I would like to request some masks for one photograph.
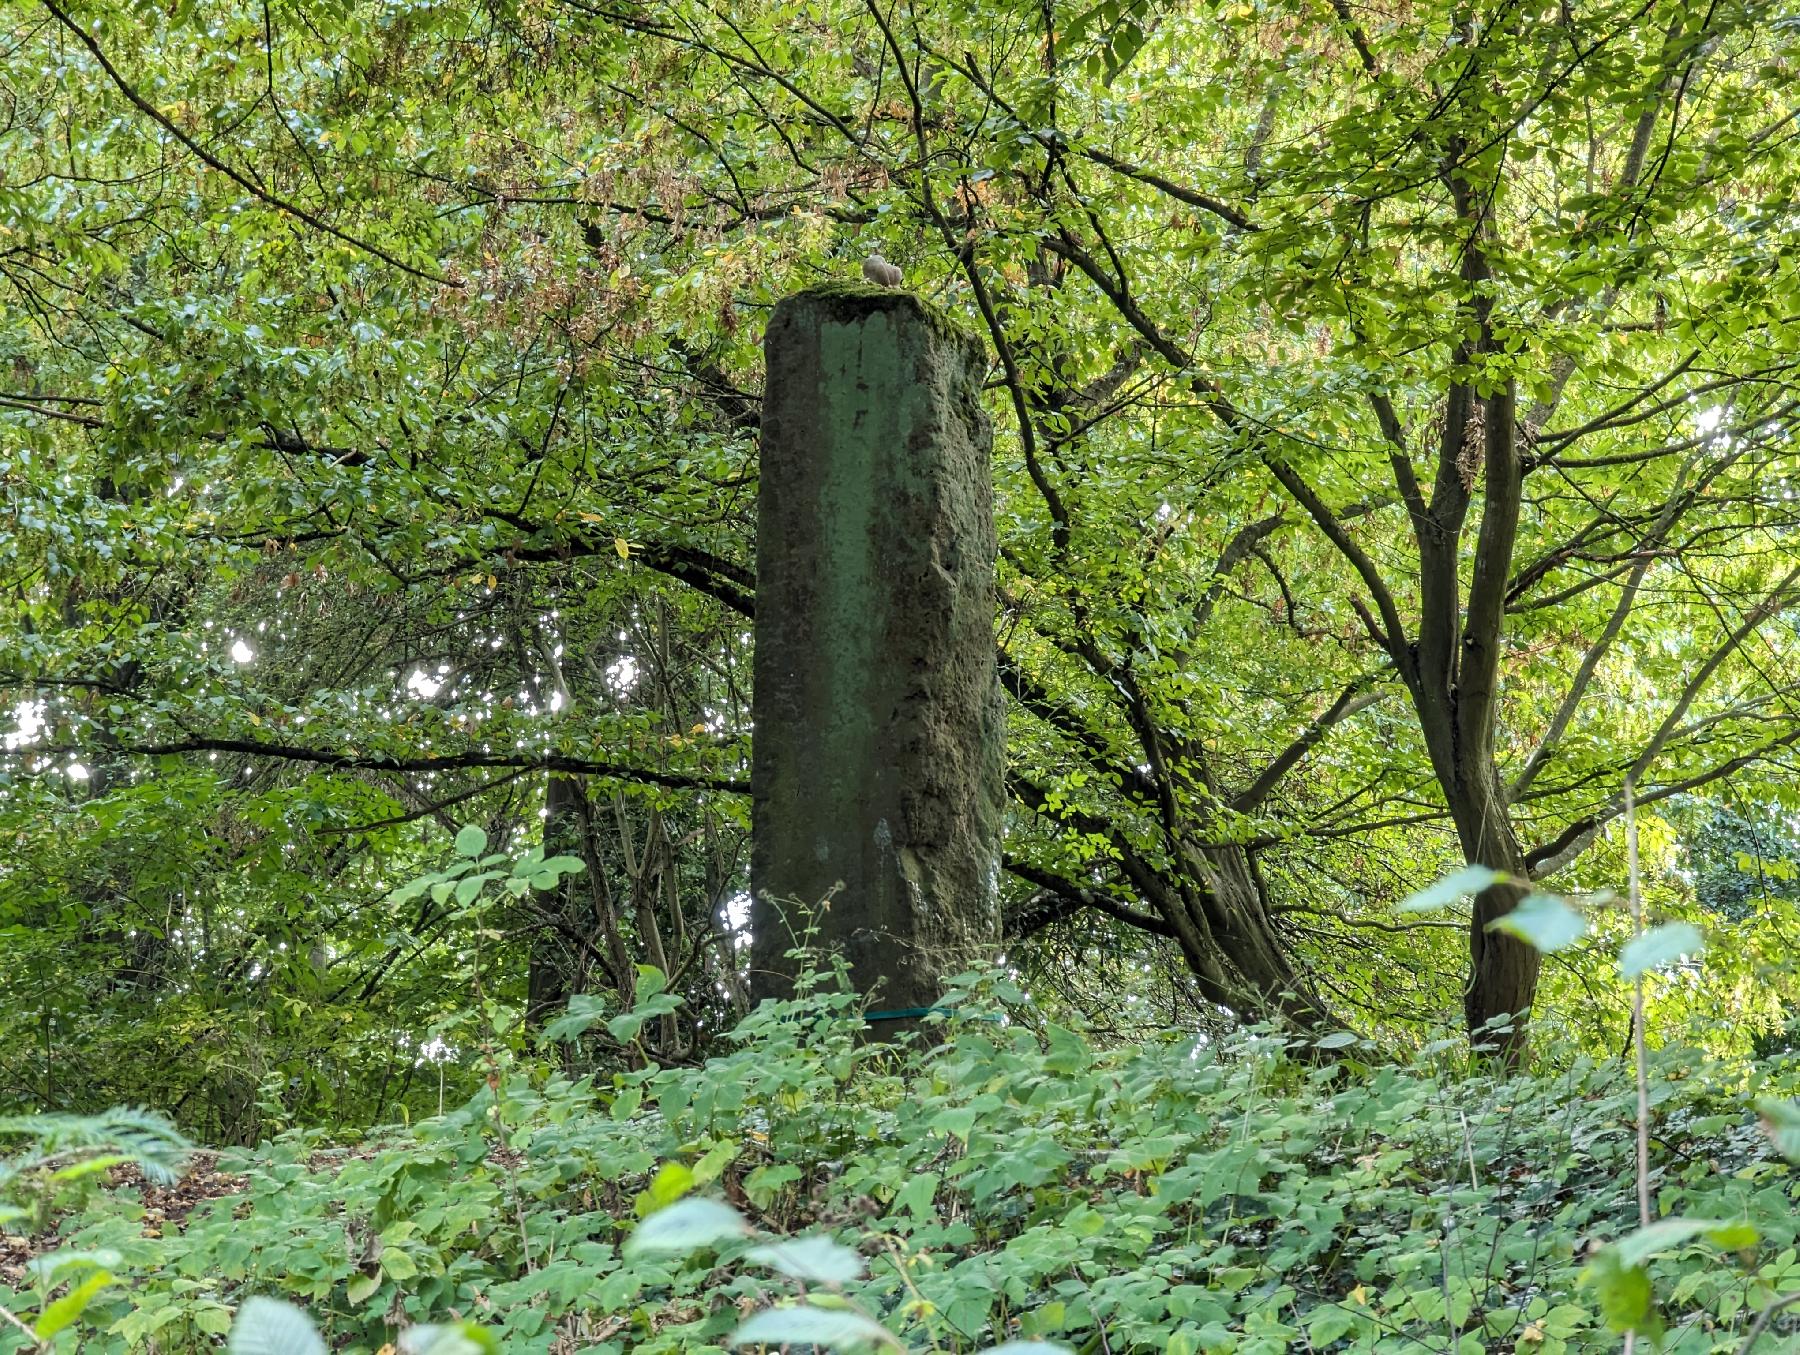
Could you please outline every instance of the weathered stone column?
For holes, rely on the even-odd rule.
[[[767,332],[759,504],[753,757],[752,986],[758,996],[786,995],[798,914],[842,886],[818,922],[820,947],[846,956],[856,985],[881,1011],[930,1007],[950,974],[993,955],[1000,940],[997,891],[1003,802],[1003,706],[995,669],[991,430],[979,399],[987,363],[980,345],[908,293],[833,284],[793,295],[777,305]]]

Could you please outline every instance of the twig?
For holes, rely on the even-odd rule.
[[[222,174],[256,198],[306,224],[415,277],[444,286],[457,287],[459,283],[439,273],[409,263],[362,238],[347,233],[295,203],[275,195],[241,171],[209,152],[170,120],[129,83],[109,59],[96,40],[54,0],[42,0],[45,7],[89,52],[126,99],[202,162]]]
[[[1800,1303],[1800,1290],[1772,1301],[1764,1307],[1746,1334],[1745,1338],[1738,1350],[1737,1355],[1748,1355],[1757,1339],[1768,1326],[1775,1316],[1786,1309]]]
[[[1644,1026],[1645,1010],[1645,982],[1641,971],[1635,978],[1631,1029],[1637,1097],[1636,1132],[1636,1186],[1641,1228],[1651,1224],[1648,1176],[1648,1123],[1649,1109],[1646,1047]],[[1643,912],[1640,882],[1640,862],[1633,778],[1628,774],[1623,783],[1623,793],[1628,865],[1628,894],[1632,917],[1634,940],[1643,934]],[[1625,1333],[1624,1355],[1635,1355],[1636,1330]]]
[[[1637,1110],[1637,1192],[1641,1227],[1648,1227],[1652,1221],[1648,1180],[1648,1126],[1649,1108],[1645,1022],[1645,983],[1641,971],[1635,981],[1632,1019],[1632,1036],[1636,1068]],[[1635,815],[1635,793],[1632,779],[1628,776],[1624,783],[1628,869],[1628,890],[1633,922],[1634,939],[1641,937],[1644,932],[1638,833]]]
[[[24,1334],[30,1344],[29,1348],[35,1350],[42,1350],[47,1348],[47,1343],[40,1338],[32,1327],[28,1325],[3,1305],[0,1305],[0,1318],[11,1324]]]

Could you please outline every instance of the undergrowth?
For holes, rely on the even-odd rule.
[[[57,1210],[61,1268],[42,1259],[0,1286],[0,1305],[27,1322],[102,1267],[107,1277],[51,1342],[57,1349],[189,1351],[216,1347],[245,1296],[283,1297],[306,1309],[333,1349],[377,1353],[416,1324],[469,1320],[509,1352],[719,1352],[749,1315],[807,1293],[813,1308],[868,1316],[908,1350],[975,1351],[1007,1339],[1049,1340],[1081,1352],[1544,1352],[1617,1348],[1618,1285],[1594,1273],[1638,1227],[1634,1074],[1629,1062],[1580,1060],[1554,1076],[1499,1076],[1474,1070],[1451,1040],[1402,1067],[1378,1062],[1341,1036],[1324,1063],[1263,1032],[1110,1050],[1032,1016],[1002,981],[968,993],[934,1040],[904,1051],[859,1041],[854,997],[828,994],[762,1008],[735,1033],[735,1051],[697,1067],[641,1068],[594,1081],[495,1051],[487,1091],[445,1115],[344,1147],[301,1132],[218,1160],[239,1184],[174,1225],[154,1226],[135,1188],[104,1190]],[[1737,1351],[1755,1317],[1800,1283],[1800,1187],[1750,1107],[1800,1088],[1794,1063],[1768,1063],[1750,1077],[1689,1050],[1651,1054],[1648,1181],[1657,1215],[1710,1220],[1637,1256],[1666,1351]],[[745,1222],[672,1248],[626,1245],[641,1221],[688,1197],[726,1201]],[[771,1236],[829,1236],[861,1261],[823,1274],[768,1262]],[[1768,1315],[1767,1350],[1795,1348],[1786,1313]],[[606,1018],[589,1011],[557,1023],[569,1040]],[[646,1011],[612,1016],[611,1035],[627,1039]],[[32,1344],[11,1327],[0,1329],[0,1351]]]

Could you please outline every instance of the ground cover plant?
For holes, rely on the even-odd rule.
[[[404,1355],[850,1346],[928,1352],[1475,1352],[1800,1350],[1794,1158],[1800,1147],[1800,12],[1776,0],[14,0],[0,6],[0,1349]],[[816,286],[962,329],[987,365],[963,412],[991,430],[994,661],[1007,744],[994,945],[904,1048],[865,1039],[880,992],[847,993],[828,953],[797,1003],[757,1007],[749,924],[755,669],[766,329],[781,300]]]
[[[705,1064],[569,1078],[544,1061],[493,1051],[489,1086],[445,1115],[339,1146],[300,1130],[208,1164],[216,1188],[178,1220],[147,1216],[143,1188],[106,1189],[54,1208],[55,1240],[0,1282],[0,1304],[28,1316],[102,1267],[108,1273],[51,1343],[61,1350],[211,1349],[248,1296],[287,1299],[309,1314],[333,1349],[379,1352],[416,1326],[440,1340],[466,1320],[505,1351],[720,1351],[751,1314],[773,1308],[794,1324],[793,1295],[830,1318],[833,1349],[866,1345],[871,1322],[897,1350],[972,1351],[1007,1340],[1039,1340],[1082,1351],[1556,1351],[1616,1348],[1624,1324],[1660,1333],[1657,1349],[1731,1352],[1770,1302],[1800,1287],[1800,1181],[1779,1148],[1797,1149],[1795,1120],[1759,1122],[1800,1089],[1800,1060],[1773,1061],[1752,1078],[1693,1049],[1665,1047],[1650,1058],[1648,1183],[1658,1214],[1708,1222],[1643,1242],[1628,1264],[1605,1245],[1637,1235],[1636,1084],[1629,1061],[1579,1059],[1552,1076],[1474,1072],[1456,1040],[1395,1063],[1348,1034],[1318,1050],[1261,1030],[1111,1049],[1039,1020],[1003,980],[971,993],[942,1039],[906,1052],[860,1042],[851,994],[762,1008]],[[578,1040],[605,1015],[571,1015],[554,1034]],[[1643,1277],[1644,1294],[1608,1285],[1609,1265]],[[655,1001],[609,1019],[622,1030],[654,1018]],[[789,1324],[765,1339],[803,1341],[820,1328]],[[489,1011],[498,1030],[517,1014]]]
[[[1730,1007],[1710,1038],[1749,1046],[1793,1005],[1796,632],[1794,351],[1800,342],[1794,107],[1800,28],[1781,0],[1401,0],[1380,9],[1305,0],[908,1],[492,0],[470,5],[363,0],[19,0],[0,27],[0,834],[0,1095],[9,1109],[161,1105],[211,1142],[254,1141],[282,1119],[361,1126],[436,1104],[436,1070],[410,1057],[457,1008],[480,954],[487,988],[538,1014],[589,992],[629,1007],[637,964],[659,967],[685,1005],[653,1035],[662,1056],[693,1057],[747,1013],[732,937],[745,895],[762,343],[772,305],[807,285],[855,282],[871,253],[986,349],[1010,793],[1001,893],[1009,956],[1039,995],[1119,1030],[1246,1019],[1421,1032],[1536,1006],[1589,1016],[1583,1047],[1616,1049],[1623,1008],[1489,922],[1530,889],[1617,886],[1627,783],[1644,818],[1654,909],[1735,923],[1691,1005]],[[538,843],[591,865],[586,882],[530,892],[480,921],[422,896],[396,914],[382,904],[471,819],[509,849]],[[1457,914],[1396,920],[1394,901],[1465,863],[1496,871],[1490,889]]]

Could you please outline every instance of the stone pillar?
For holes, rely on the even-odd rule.
[[[979,344],[909,293],[832,284],[793,295],[777,305],[767,331],[758,528],[753,758],[752,987],[757,997],[787,994],[797,914],[838,890],[818,921],[817,944],[847,958],[855,984],[876,1011],[933,1006],[947,977],[994,955],[1000,939],[997,892],[1003,807],[1003,705],[995,668],[991,429],[979,399],[987,361]]]

